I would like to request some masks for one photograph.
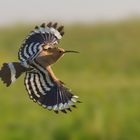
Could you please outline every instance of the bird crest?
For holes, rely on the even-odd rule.
[[[68,113],[65,111],[67,110],[71,111],[71,107],[76,107],[75,102],[81,103],[78,100],[78,96],[74,95],[71,90],[66,87],[63,82],[58,79],[53,72],[51,68],[52,63],[53,64],[61,57],[66,53],[71,52],[78,53],[75,51],[65,51],[64,49],[56,47],[55,46],[63,36],[64,35],[63,26],[58,26],[57,22],[53,24],[51,22],[46,25],[45,23],[44,23],[39,26],[36,26],[33,31],[31,31],[27,37],[26,37],[21,46],[18,53],[19,62],[4,63],[3,66],[0,71],[0,76],[3,82],[8,86],[9,86],[23,73],[25,73],[25,77],[24,82],[25,86],[30,98],[35,102],[36,102],[40,105],[49,110],[54,110],[57,114],[60,110],[64,113]]]

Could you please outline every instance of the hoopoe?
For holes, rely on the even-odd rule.
[[[75,102],[81,103],[78,100],[78,96],[74,95],[71,91],[71,90],[66,87],[65,87],[64,83],[57,78],[53,72],[51,68],[52,64],[53,64],[59,60],[65,53],[73,52],[74,53],[79,53],[76,51],[67,51],[62,48],[58,47],[55,46],[63,36],[64,35],[63,26],[58,27],[57,23],[52,24],[51,22],[46,25],[44,22],[41,26],[36,26],[34,30],[30,32],[28,36],[26,37],[21,46],[18,53],[19,62],[4,63],[0,71],[0,76],[3,82],[8,86],[9,86],[16,81],[16,80],[21,74],[25,73],[25,78],[24,80],[25,86],[30,98],[31,99],[35,102],[36,102],[40,105],[49,110],[54,110],[55,114],[62,110],[63,113],[67,113],[66,110],[72,111],[70,107],[72,107],[76,108]]]

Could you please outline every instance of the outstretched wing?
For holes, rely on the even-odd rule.
[[[28,92],[29,96],[33,101],[38,103],[40,105],[49,110],[53,110],[57,113],[60,111],[64,112],[62,113],[67,113],[66,110],[67,110],[71,111],[70,107],[76,107],[75,104],[77,102],[78,96],[73,95],[70,90],[63,85],[64,84],[58,86],[53,80],[47,71],[44,71],[42,68],[38,70],[36,69],[35,69],[32,71],[26,73],[25,81],[25,85]]]
[[[53,45],[58,44],[60,39],[61,39],[64,34],[63,30],[63,26],[61,26],[57,27],[57,23],[52,24],[51,22],[46,26],[44,22],[42,25],[38,27],[37,25],[34,30],[30,32],[28,36],[25,39],[22,44],[18,54],[19,58],[20,61],[22,62],[26,62],[30,59],[32,59],[36,57],[36,55],[42,51],[44,45],[49,44],[53,46]]]

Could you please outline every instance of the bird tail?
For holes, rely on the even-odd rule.
[[[10,63],[4,63],[0,71],[0,77],[4,84],[6,84],[7,87],[11,85],[11,84],[15,82],[18,77],[28,69],[26,68],[19,62],[12,62]]]

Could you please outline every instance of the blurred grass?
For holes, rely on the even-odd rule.
[[[23,84],[24,75],[14,84],[11,87],[7,88],[0,82],[0,91],[1,95],[0,102],[0,139],[5,140],[23,140],[28,139],[32,140],[36,139],[45,140],[103,140],[140,140],[140,109],[139,111],[140,102],[140,41],[139,37],[140,33],[140,21],[125,21],[127,22],[102,24],[82,26],[75,25],[66,27],[66,33],[59,46],[69,49],[80,51],[78,55],[73,54],[64,56],[57,64],[52,67],[58,77],[63,81],[78,95],[83,102],[82,104],[78,105],[78,109],[73,109],[73,113],[69,113],[66,115],[61,113],[57,115],[42,108],[30,100]],[[27,27],[23,26],[16,26],[3,29],[0,29],[0,66],[4,62],[17,61],[17,53],[21,42],[32,28],[31,26]]]

